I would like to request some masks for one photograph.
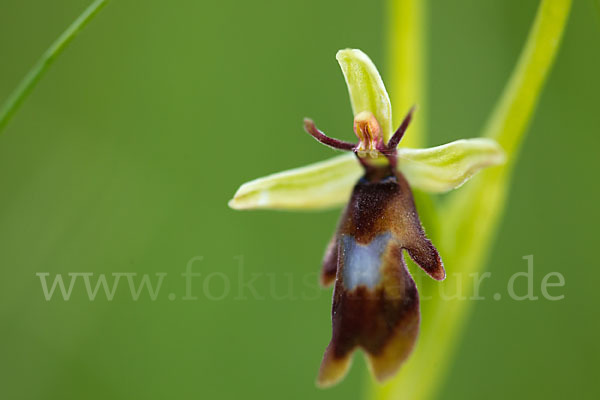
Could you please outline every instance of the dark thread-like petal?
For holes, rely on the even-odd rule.
[[[304,127],[305,131],[315,138],[316,140],[325,145],[338,150],[349,151],[353,151],[357,145],[351,143],[329,137],[317,128],[315,124],[311,119],[305,118],[304,121]]]

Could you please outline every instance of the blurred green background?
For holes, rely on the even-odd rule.
[[[362,48],[380,67],[384,80],[394,73],[385,66],[385,2],[343,1],[118,1],[110,2],[55,63],[0,137],[0,397],[8,399],[205,398],[308,399],[361,398],[366,381],[364,361],[358,356],[347,379],[331,390],[317,390],[313,382],[330,333],[330,290],[317,290],[315,283],[323,250],[335,225],[339,210],[316,213],[234,212],[225,205],[239,184],[259,176],[327,158],[333,153],[309,138],[301,129],[302,118],[309,115],[330,135],[351,140],[352,116],[343,78],[333,55],[342,47]],[[486,300],[477,303],[439,398],[448,399],[594,399],[600,397],[597,375],[600,352],[597,289],[600,272],[596,250],[599,199],[598,174],[600,66],[600,21],[591,1],[575,1],[564,42],[525,143],[505,215],[488,267],[493,276],[481,286]],[[431,1],[427,16],[429,100],[425,110],[431,145],[478,135],[519,54],[538,1]],[[39,1],[1,0],[0,5],[0,99],[4,100],[40,55],[90,2],[82,0]],[[68,302],[57,293],[46,302],[36,273],[65,274],[73,272],[152,274],[167,273],[155,302],[145,292],[134,302],[123,277],[111,302],[102,291],[90,302],[80,279]],[[565,295],[562,301],[493,301],[492,293],[505,293],[510,275],[527,268],[522,256],[534,254],[536,295],[543,275],[554,270],[563,274],[567,285],[550,292]],[[199,299],[186,301],[183,274],[189,259],[204,257],[194,264],[193,294]],[[256,295],[239,286],[240,270],[247,282],[256,273]]]

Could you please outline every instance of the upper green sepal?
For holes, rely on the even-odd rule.
[[[389,97],[377,68],[368,56],[360,50],[356,49],[345,49],[337,52],[336,57],[343,72],[348,89],[354,115],[364,112],[369,112],[374,115],[381,128],[384,141],[386,143],[393,134],[391,105]]]

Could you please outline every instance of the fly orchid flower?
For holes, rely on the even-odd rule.
[[[397,130],[392,132],[390,101],[378,71],[370,59],[361,50],[347,49],[338,52],[336,56],[346,80],[354,113],[354,131],[359,140],[356,144],[327,137],[309,118],[304,121],[305,130],[320,142],[332,148],[350,153],[327,161],[275,174],[246,183],[240,187],[229,204],[234,209],[320,209],[347,203],[335,233],[326,250],[322,266],[321,283],[326,287],[335,281],[332,312],[332,338],[325,352],[317,380],[319,386],[329,386],[339,381],[347,373],[354,350],[360,347],[366,354],[372,372],[380,382],[393,375],[410,354],[418,334],[420,319],[418,292],[414,281],[409,273],[403,258],[403,250],[434,280],[444,280],[445,271],[438,251],[426,236],[417,213],[411,187],[439,194],[460,186],[482,168],[503,163],[504,155],[499,145],[491,139],[460,140],[430,149],[405,149],[398,146],[413,116],[414,106]]]

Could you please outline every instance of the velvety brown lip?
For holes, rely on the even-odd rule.
[[[322,283],[327,284],[335,280],[332,314],[332,338],[325,352],[317,383],[322,386],[329,386],[342,379],[349,367],[352,353],[357,347],[364,350],[376,379],[383,380],[394,374],[409,355],[415,343],[420,321],[418,292],[404,262],[402,251],[406,250],[416,263],[435,279],[443,279],[445,272],[438,252],[425,235],[418,216],[410,187],[402,175],[387,167],[367,170],[365,176],[356,184],[349,202],[341,217],[338,228],[327,249],[323,264]],[[379,268],[381,279],[376,286],[369,288],[365,284],[351,289],[344,281],[344,269],[349,261],[340,243],[342,237],[350,237],[359,245],[369,245],[375,237],[390,232],[389,240],[381,257]]]
[[[365,286],[359,286],[351,290],[347,289],[341,273],[344,267],[344,262],[340,261],[334,294],[332,316],[333,333],[331,341],[325,352],[318,379],[319,386],[328,386],[334,384],[344,376],[349,365],[352,353],[357,348],[364,349],[372,371],[378,380],[383,380],[394,374],[410,353],[417,337],[420,317],[418,296],[415,284],[404,264],[400,247],[392,243],[392,238],[383,257],[381,270],[383,275],[380,284],[371,289]]]

